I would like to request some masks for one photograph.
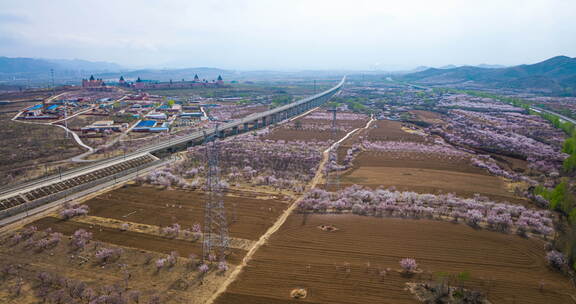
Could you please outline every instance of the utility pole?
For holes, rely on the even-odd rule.
[[[55,94],[55,87],[54,74],[54,70],[52,69],[50,69],[51,75],[51,79],[52,85],[51,83],[52,91],[52,96],[56,95]]]
[[[316,95],[316,80],[314,80],[314,95]]]
[[[66,138],[70,137],[69,136],[69,130],[67,126],[67,105],[66,103],[62,104],[64,105],[64,122],[66,130]]]
[[[223,191],[220,179],[219,156],[219,144],[216,140],[219,135],[218,124],[214,130],[214,134],[207,135],[204,130],[204,136],[207,165],[207,170],[206,185],[207,197],[205,209],[203,244],[203,260],[206,261],[213,255],[220,261],[225,261],[229,248],[228,226],[226,216],[223,200]]]
[[[331,185],[337,192],[339,189],[339,174],[336,169],[331,179],[330,176],[330,166],[327,164],[325,173],[326,177],[326,189],[328,192]],[[337,167],[338,163],[338,145],[334,144],[331,148],[328,154],[328,164],[333,162]],[[337,141],[337,129],[336,124],[337,112],[338,110],[335,105],[333,108],[328,110],[328,111],[333,113],[332,122],[332,127],[331,125],[332,132],[335,142]]]

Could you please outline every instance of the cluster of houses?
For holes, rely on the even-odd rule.
[[[199,105],[184,105],[175,103],[173,104],[164,103],[144,115],[144,119],[131,130],[134,132],[160,132],[167,131],[170,123],[177,119],[190,121],[190,122],[194,121],[198,122],[207,119],[204,113]]]
[[[76,109],[83,107],[75,100],[58,100],[48,104],[44,103],[34,105],[22,111],[22,112],[18,117],[18,119],[57,119],[62,118],[69,113],[74,111]]]
[[[81,128],[82,133],[88,133],[93,132],[97,133],[120,132],[124,131],[128,128],[128,124],[126,123],[114,123],[114,121],[110,120],[105,120],[103,121],[97,121],[93,123],[92,124]]]

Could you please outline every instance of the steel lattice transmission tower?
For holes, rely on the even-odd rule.
[[[228,227],[223,200],[223,191],[220,179],[219,156],[219,145],[216,140],[219,133],[217,125],[214,134],[208,136],[204,131],[206,157],[207,163],[206,188],[207,198],[205,206],[204,228],[203,241],[203,260],[209,259],[210,255],[215,255],[217,259],[221,261],[225,260],[229,247]]]
[[[330,174],[329,166],[326,166],[326,190],[329,190],[331,186],[337,191],[339,190],[339,174],[337,171],[332,174],[332,177]],[[332,134],[336,143],[337,139],[337,131],[336,118],[338,110],[335,106],[331,109],[328,109],[329,112],[332,112],[332,124],[331,128]],[[334,145],[329,152],[328,162],[334,162],[334,164],[338,165],[338,145]]]

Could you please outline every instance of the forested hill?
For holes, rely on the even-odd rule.
[[[401,77],[402,80],[421,84],[456,85],[470,85],[483,86],[495,88],[504,88],[525,89],[563,95],[576,95],[576,58],[572,58],[565,56],[558,56],[535,64],[521,65],[504,68],[483,68],[479,67],[465,66],[447,69],[441,69],[431,68],[423,71],[407,74]]]

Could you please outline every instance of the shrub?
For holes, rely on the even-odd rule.
[[[466,220],[470,225],[474,226],[478,226],[481,221],[483,217],[482,213],[480,211],[476,210],[468,210],[466,214]]]
[[[87,231],[83,229],[79,229],[74,232],[74,233],[71,238],[70,246],[75,250],[80,250],[84,248],[89,242],[92,238],[92,233]]]
[[[162,228],[162,233],[168,236],[169,237],[178,237],[181,227],[179,224],[175,223],[170,226]]]
[[[400,265],[403,270],[404,271],[408,273],[412,273],[416,271],[418,265],[417,264],[415,259],[411,258],[405,258],[401,260],[400,261]]]
[[[101,248],[96,251],[95,256],[96,259],[98,263],[103,264],[114,261],[120,258],[120,257],[123,252],[124,251],[120,248]]]
[[[65,205],[63,210],[60,213],[63,219],[67,220],[68,219],[78,216],[86,215],[89,211],[89,207],[86,205],[77,205],[75,206]]]
[[[226,272],[229,268],[226,262],[227,261],[222,261],[220,262],[219,262],[218,266],[218,270],[221,272]]]
[[[46,249],[52,248],[58,245],[58,244],[61,240],[63,235],[60,233],[56,232],[51,234],[45,238],[41,239],[36,242],[35,248],[37,252],[40,252]]]
[[[198,270],[203,274],[207,273],[209,270],[209,266],[207,264],[203,264],[198,267]]]
[[[546,255],[546,260],[549,265],[556,269],[561,270],[566,264],[566,260],[563,254],[555,250],[550,250]]]

